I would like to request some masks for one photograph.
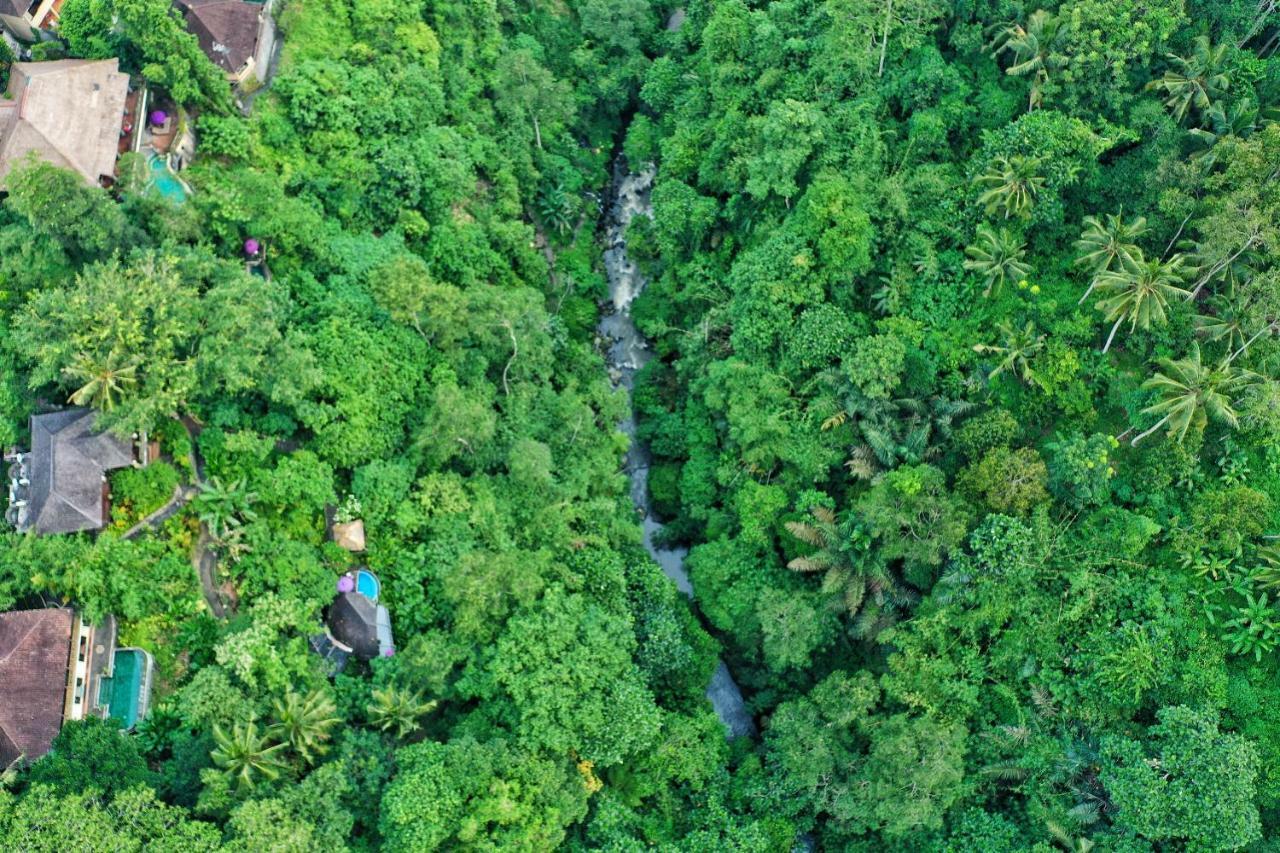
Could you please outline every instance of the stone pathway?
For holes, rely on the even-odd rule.
[[[216,575],[217,555],[209,546],[211,538],[206,524],[201,520],[199,532],[192,554],[192,564],[200,581],[204,598],[212,614],[219,619],[226,618],[227,607],[218,588]],[[198,439],[203,427],[188,415],[183,415],[181,420],[191,442],[191,452],[190,456],[193,472],[198,485],[205,483],[205,470],[204,461],[198,449]]]

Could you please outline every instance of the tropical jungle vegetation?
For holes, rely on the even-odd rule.
[[[159,666],[153,711],[132,736],[97,721],[66,724],[48,757],[8,773],[0,790],[0,850],[1053,851],[1273,850],[1280,831],[1280,5],[1258,0],[283,0],[280,71],[246,117],[163,0],[66,0],[61,17],[69,56],[113,56],[199,113],[191,198],[177,206],[124,180],[109,193],[51,166],[31,164],[11,176],[0,212],[0,444],[22,443],[30,413],[69,401],[96,407],[110,427],[158,435],[168,462],[113,475],[115,519],[97,538],[0,535],[0,609],[58,600],[119,619],[123,639],[153,651]],[[649,281],[633,311],[654,352],[633,390],[639,437],[654,455],[648,486],[670,544],[686,546],[696,600],[684,598],[645,552],[623,465],[628,394],[611,386],[596,325],[607,294],[599,232],[617,156],[632,170],[654,163],[653,216],[633,219],[626,242]],[[368,531],[367,556],[394,619],[397,654],[330,675],[307,644],[352,557],[327,540],[325,509],[354,499]],[[759,733],[730,740],[703,692],[720,657],[740,684]],[[192,476],[197,454],[207,475],[198,497],[149,535],[120,535]],[[207,607],[190,556],[202,529],[211,537],[228,606],[220,617]],[[244,271],[245,239],[261,241],[271,280]]]

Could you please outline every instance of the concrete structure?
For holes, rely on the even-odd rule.
[[[8,32],[16,38],[26,42],[35,42],[41,38],[40,31],[56,25],[63,0],[0,0],[0,21]]]

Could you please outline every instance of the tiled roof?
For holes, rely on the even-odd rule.
[[[101,528],[105,523],[102,492],[104,471],[128,466],[132,461],[131,449],[126,442],[109,433],[93,431],[95,416],[90,409],[75,408],[31,417],[32,448],[30,458],[29,518],[31,527],[42,533],[64,533]]]
[[[225,70],[234,73],[239,72],[254,54],[257,43],[262,5],[238,0],[179,0],[179,6],[184,10],[189,29],[195,34],[204,53],[216,64]]]
[[[71,647],[72,611],[64,608],[8,612],[0,613],[0,770],[23,754],[31,761],[46,753],[62,724]]]
[[[57,166],[75,170],[96,186],[102,176],[113,176],[128,87],[128,76],[118,70],[117,59],[95,61],[75,59],[42,62],[17,62],[12,65],[8,92],[11,100],[0,101],[0,180],[30,153]]]

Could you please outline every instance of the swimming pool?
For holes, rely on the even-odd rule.
[[[181,203],[185,201],[187,194],[186,188],[169,167],[162,156],[153,152],[148,159],[150,175],[148,181],[148,187],[154,189],[163,197],[177,203]]]
[[[137,648],[122,648],[115,651],[113,659],[112,674],[108,677],[104,676],[100,681],[98,705],[106,708],[109,716],[120,721],[124,728],[131,729],[145,716],[148,710],[154,664],[152,657],[148,652]]]
[[[361,569],[356,572],[356,591],[366,596],[372,601],[377,602],[380,591],[380,583],[374,574],[364,569]]]

